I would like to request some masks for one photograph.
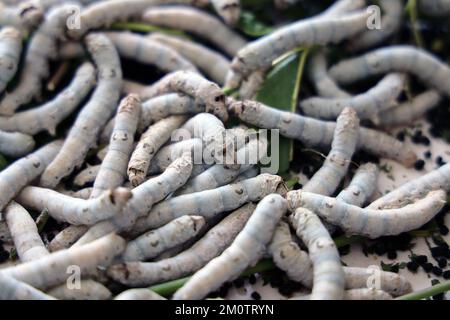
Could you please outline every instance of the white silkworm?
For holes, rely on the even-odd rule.
[[[347,84],[366,78],[370,76],[392,72],[403,72],[412,74],[426,84],[436,89],[445,95],[450,96],[450,67],[446,64],[431,54],[423,50],[416,47],[404,45],[392,46],[372,51],[359,57],[341,61],[330,69],[329,73],[338,83]]]
[[[85,37],[85,43],[95,62],[98,70],[98,83],[88,103],[83,107],[69,133],[60,152],[44,172],[41,178],[41,185],[45,187],[54,187],[59,183],[61,179],[70,174],[74,168],[81,165],[88,151],[95,143],[98,134],[116,109],[119,98],[122,78],[122,74],[119,57],[112,43],[106,36],[96,33],[92,33]]]
[[[419,0],[418,3],[420,11],[423,12],[428,15],[432,16],[441,17],[450,14],[450,1],[448,0]]]
[[[85,169],[81,171],[74,177],[74,181],[73,182],[75,186],[82,187],[86,185],[86,184],[93,183],[95,180],[101,167],[101,165],[93,165],[95,166],[88,165]]]
[[[98,198],[87,200],[73,198],[52,190],[43,188],[28,186],[23,189],[17,197],[17,201],[24,206],[40,211],[47,209],[50,216],[59,221],[68,222],[75,225],[91,225],[119,214],[126,203],[131,196],[131,192],[127,189],[123,188],[118,188],[114,190],[109,190],[102,193]]]
[[[38,107],[28,110],[16,113],[8,117],[0,117],[0,129],[8,131],[17,131],[27,134],[34,135],[44,130],[48,131],[51,135],[55,135],[56,128],[59,123],[74,111],[88,94],[95,84],[95,70],[91,63],[84,63],[77,71],[70,85],[66,88],[52,100]]]
[[[82,199],[86,200],[90,198],[90,193],[91,195],[93,187],[88,187],[75,191],[61,189],[57,190],[63,194],[76,198]],[[132,187],[130,186],[125,186],[128,187]],[[93,181],[94,180],[90,181],[93,182]]]
[[[173,300],[186,300],[203,299],[208,293],[217,289],[225,282],[233,280],[241,274],[247,267],[252,266],[258,261],[272,237],[277,224],[280,220],[287,210],[287,202],[283,197],[277,194],[270,194],[262,199],[256,208],[254,212],[243,229],[230,246],[219,256],[211,261],[191,277],[184,286],[179,289],[173,296]]]
[[[418,200],[414,203],[398,209],[387,209],[381,210],[365,209],[352,205],[346,203],[338,199],[310,193],[300,190],[289,192],[287,196],[291,210],[301,207],[314,210],[321,217],[331,224],[341,227],[343,231],[350,235],[355,234],[362,235],[372,238],[389,235],[395,235],[419,228],[433,218],[445,204],[446,195],[443,190],[431,191],[425,198]]]
[[[152,33],[148,38],[155,40],[175,49],[193,63],[209,77],[218,84],[223,85],[225,81],[225,79],[230,67],[230,61],[221,54],[212,50],[205,46],[182,38],[161,33]]]
[[[133,227],[133,231],[137,232],[144,231],[161,226],[178,217],[185,215],[197,215],[205,217],[208,220],[220,213],[233,210],[246,203],[257,201],[274,192],[279,188],[282,181],[281,177],[268,174],[262,174],[257,177],[242,181],[238,183],[226,185],[218,188],[179,196],[167,200],[158,204],[144,217],[138,220]]]
[[[379,174],[379,170],[377,166],[371,163],[366,163],[368,164],[361,165],[355,174],[348,187],[343,190],[338,194],[337,199],[344,201],[346,203],[361,207],[364,205],[367,200],[371,197],[374,192],[376,187]]]
[[[107,153],[102,163],[94,183],[91,198],[95,198],[106,190],[121,186],[126,179],[127,166],[134,143],[134,136],[136,132],[141,110],[141,106],[140,101],[137,95],[131,94],[124,98],[120,103],[115,120],[114,128],[111,137]]]
[[[17,280],[12,277],[6,276],[0,273],[0,288],[1,286],[0,295],[0,299],[3,300],[54,300],[54,298],[36,289],[29,285]]]
[[[354,300],[352,301],[361,300],[392,300],[392,296],[388,293],[384,292],[384,291],[373,288],[364,288],[360,289],[355,289],[345,290],[343,294],[343,300]],[[294,297],[288,300],[309,300],[311,296],[309,295],[300,296]]]
[[[333,133],[336,126],[336,122],[327,122],[302,116],[294,113],[281,111],[257,102],[248,100],[246,101],[232,103],[229,107],[230,111],[232,112],[243,121],[261,128],[272,129],[279,129],[281,134],[289,138],[298,140],[308,146],[326,149],[330,147],[333,137]],[[412,166],[417,158],[414,152],[405,145],[396,139],[379,131],[364,128],[360,128],[357,149],[361,149],[378,156],[397,160],[407,166]]]
[[[0,194],[0,211],[19,193],[22,188],[26,186],[39,176],[43,172],[45,168],[56,155],[61,147],[61,141],[55,141],[57,142],[50,143],[24,158],[18,160],[5,169],[0,172],[0,190],[3,190]]]
[[[68,248],[78,240],[88,230],[88,226],[78,225],[80,226],[71,225],[58,233],[52,240],[48,245],[48,249],[52,252],[57,251]]]
[[[41,22],[43,17],[43,13],[41,9],[32,4],[27,2],[18,4],[14,6],[8,6],[1,2],[0,3],[0,26],[5,26],[10,25],[16,27],[20,29],[33,29]]]
[[[412,98],[412,100],[403,103],[394,108],[385,111],[379,119],[380,121],[380,125],[385,127],[389,127],[409,124],[415,120],[421,117],[429,110],[430,110],[440,103],[443,97],[435,90],[429,90]]]
[[[342,267],[338,250],[330,235],[320,220],[315,214],[308,210],[303,208],[298,208],[291,217],[291,221],[295,229],[297,234],[307,246],[313,267],[313,281],[312,292],[310,298],[312,300],[339,300],[343,298],[345,283],[344,272]]]
[[[75,246],[79,246],[112,232],[119,232],[126,231],[133,226],[137,219],[143,216],[149,212],[154,204],[162,200],[186,183],[192,171],[192,158],[190,153],[184,153],[181,157],[176,160],[160,175],[145,182],[131,191],[132,196],[131,199],[119,214],[111,219],[99,223],[90,228],[88,232],[76,242]]]
[[[39,235],[37,227],[35,222],[27,211],[20,205],[12,201],[5,209],[5,218],[11,235],[13,239],[17,254],[22,262],[34,260],[45,256],[49,254],[42,240]]]
[[[122,257],[123,261],[143,261],[157,256],[168,249],[173,248],[184,243],[198,234],[205,224],[205,221],[203,217],[195,216],[183,216],[172,221],[160,228],[148,232],[129,242]]]
[[[112,294],[104,285],[100,283],[93,280],[88,279],[86,280],[81,280],[79,284],[80,288],[69,288],[66,283],[54,288],[53,288],[46,293],[58,299],[63,300],[106,300],[111,298]]]
[[[149,127],[147,131],[142,135],[130,158],[127,171],[129,179],[133,186],[135,187],[143,183],[147,175],[150,164],[153,158],[160,148],[171,138],[172,132],[180,127],[186,120],[186,116],[171,116],[157,122],[153,125]]]
[[[0,56],[1,60],[0,67],[0,93],[4,91],[9,82],[14,76],[16,74],[19,62],[22,49],[22,40],[20,31],[12,27],[5,27],[0,30]]]
[[[198,270],[220,254],[230,245],[245,225],[255,208],[254,204],[248,203],[230,214],[215,226],[208,231],[205,235],[190,248],[173,257],[155,262],[146,263],[140,262],[131,262],[113,266],[108,269],[108,275],[121,283],[132,286],[143,286],[155,283],[167,281],[179,278],[190,274]]]
[[[210,0],[215,10],[222,18],[227,24],[232,26],[236,25],[239,20],[241,11],[240,4],[240,0]]]
[[[418,198],[424,197],[429,191],[441,189],[446,191],[450,191],[450,164],[446,164],[438,169],[432,171],[416,179],[409,181],[398,188],[390,192],[378,199],[368,206],[369,209],[379,209],[400,207],[413,201]]]
[[[336,119],[345,107],[352,107],[357,113],[358,117],[362,120],[369,119],[378,124],[379,118],[383,117],[384,111],[397,106],[397,99],[402,92],[405,86],[405,75],[394,73],[386,76],[375,86],[366,92],[362,94],[347,98],[325,98],[315,97],[304,100],[300,103],[302,111],[308,116],[324,119]]]
[[[241,100],[250,99],[252,99],[258,92],[261,88],[264,83],[267,71],[268,70],[264,69],[262,70],[258,70],[254,71],[244,80],[243,80],[241,85],[239,89],[239,96]]]
[[[26,134],[18,132],[5,132],[0,129],[0,153],[9,157],[15,158],[26,155],[32,151],[35,145],[34,138]]]
[[[86,52],[82,44],[78,42],[72,41],[68,41],[60,45],[60,50],[59,48],[58,56],[60,60],[68,60],[80,58],[85,56]]]
[[[172,48],[150,38],[129,32],[108,32],[106,34],[113,42],[120,56],[128,59],[132,59],[140,63],[145,64],[154,65],[164,72],[170,72],[180,70],[187,70],[197,72],[196,68],[190,61],[186,59],[177,51]]]
[[[124,291],[115,297],[114,300],[162,300],[166,300],[165,298],[154,292],[149,289],[130,289],[125,291]]]
[[[96,272],[98,267],[106,267],[119,255],[124,251],[126,243],[124,239],[114,234],[110,234],[91,243],[78,248],[73,248],[56,252],[40,259],[24,263],[14,266],[2,269],[0,273],[2,275],[12,277],[18,280],[40,289],[50,288],[66,281],[73,271],[69,272],[72,268],[77,267],[82,277],[88,276]]]
[[[176,6],[174,7],[163,7],[151,8],[145,11],[142,18],[145,22],[156,25],[190,32],[198,36],[207,40],[221,49],[231,56],[234,56],[247,42],[228,27],[217,18],[201,10],[189,7]]]
[[[349,166],[357,144],[359,129],[359,120],[354,109],[349,108],[345,108],[337,119],[336,126],[330,152],[327,157],[323,165],[304,186],[302,190],[309,192],[325,195],[332,195],[338,187],[340,183],[347,173]]]

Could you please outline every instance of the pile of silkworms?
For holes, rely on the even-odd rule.
[[[263,260],[269,259],[292,280],[301,284],[307,292],[290,298],[329,300],[393,299],[413,291],[408,279],[395,273],[343,265],[332,235],[337,231],[374,240],[419,229],[433,219],[445,205],[450,187],[450,164],[446,164],[380,197],[376,189],[380,168],[373,162],[360,162],[355,173],[351,174],[352,158],[361,151],[374,156],[393,160],[407,167],[417,166],[418,157],[405,143],[390,135],[386,129],[411,124],[450,96],[450,66],[435,55],[410,43],[400,44],[394,40],[404,23],[404,0],[338,0],[315,15],[277,23],[274,31],[253,40],[238,28],[242,10],[240,0],[4,0],[0,2],[0,153],[10,162],[0,173],[0,249],[11,248],[11,257],[0,265],[0,299],[203,299]],[[298,52],[299,48],[308,48],[305,75],[312,88],[306,96],[302,91],[297,112],[284,111],[257,101],[256,96],[278,59]],[[262,163],[275,141],[263,135],[265,128],[326,155],[321,167],[300,187],[291,188],[280,172],[268,172]],[[418,11],[432,17],[450,15],[450,0],[419,0]],[[168,298],[148,287],[185,277],[190,277]],[[126,67],[132,64],[154,68],[156,76],[137,71],[146,83],[134,81]],[[375,2],[381,7],[380,27],[368,28]],[[266,4],[283,11],[300,1],[277,0]],[[377,81],[359,92],[350,91],[350,84]],[[409,81],[416,81],[423,92],[405,94]],[[136,26],[151,26],[151,32],[140,32]],[[379,286],[368,285],[376,275]]]

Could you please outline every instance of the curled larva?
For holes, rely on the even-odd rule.
[[[79,172],[74,178],[73,182],[75,186],[82,187],[86,185],[94,182],[97,176],[99,171],[100,171],[101,165],[96,165],[90,166],[92,165],[87,165],[87,167]]]
[[[376,123],[380,122],[379,118],[383,117],[385,111],[398,105],[397,100],[405,86],[405,75],[394,73],[386,76],[375,86],[366,92],[362,94],[347,98],[327,98],[315,97],[304,100],[300,103],[301,108],[305,115],[316,118],[325,119],[336,119],[345,107],[352,107],[357,113],[358,117],[362,120],[368,119],[372,120]]]
[[[182,30],[192,33],[209,41],[227,53],[228,55],[233,56],[246,44],[246,41],[228,27],[217,18],[201,10],[189,7],[175,6],[173,7],[161,7],[151,8],[144,12],[142,19],[146,22],[160,26]]]
[[[14,76],[16,74],[19,62],[22,49],[22,40],[20,31],[12,27],[5,27],[0,30],[0,93],[4,91],[9,82]]]
[[[342,267],[338,250],[330,235],[318,217],[312,212],[303,208],[298,208],[291,217],[291,221],[295,229],[297,234],[305,244],[307,246],[312,263],[313,269],[313,281],[312,292],[310,298],[312,300],[342,300],[345,286],[344,272]]]
[[[342,61],[330,68],[329,73],[338,83],[347,84],[375,75],[393,72],[403,72],[412,74],[426,84],[436,89],[445,95],[450,96],[450,67],[433,55],[423,50],[416,47],[405,45],[399,45],[375,50],[358,57]]]
[[[450,14],[450,1],[448,0],[418,0],[419,10],[427,15],[439,17],[446,16]]]
[[[111,298],[112,294],[104,285],[100,283],[93,280],[88,279],[86,280],[81,280],[79,283],[79,287],[72,288],[67,286],[67,284],[63,284],[52,289],[47,292],[50,295],[58,299],[63,300],[106,300]]]
[[[95,69],[91,63],[84,63],[77,71],[70,85],[66,88],[52,100],[42,105],[26,111],[18,112],[11,116],[7,117],[0,117],[0,129],[8,131],[17,131],[27,134],[34,135],[44,130],[48,131],[51,135],[55,135],[56,128],[59,123],[72,113],[88,94],[95,84]]]
[[[120,62],[118,55],[111,41],[104,35],[97,33],[90,33],[85,39],[86,45],[96,64],[98,71],[98,83],[89,101],[78,114],[77,118],[68,135],[61,150],[42,175],[40,183],[45,187],[55,187],[61,180],[72,172],[74,168],[81,165],[87,153],[91,147],[95,145],[97,136],[116,109],[119,98],[122,78],[122,74]]]
[[[433,218],[445,204],[446,194],[443,190],[432,191],[424,198],[404,207],[396,209],[384,209],[380,210],[368,209],[363,209],[354,205],[347,204],[341,200],[298,190],[289,192],[287,197],[291,211],[301,207],[313,210],[322,218],[331,224],[339,226],[345,232],[350,235],[354,234],[366,236],[370,238],[377,238],[381,236],[396,235],[419,228]]]
[[[144,289],[131,289],[124,291],[115,297],[114,300],[166,300],[165,298],[147,288],[142,288]]]
[[[51,241],[48,246],[49,251],[53,252],[68,248],[78,240],[88,230],[88,226],[78,225],[80,226],[75,225],[71,225],[59,232]]]
[[[182,244],[197,235],[206,223],[203,217],[193,216],[182,216],[157,229],[145,233],[128,243],[125,251],[122,257],[123,261],[143,261],[157,256],[167,250]]]
[[[21,189],[25,187],[39,176],[60,150],[62,143],[61,141],[56,141],[41,148],[24,158],[18,160],[10,165],[5,169],[0,172],[0,190],[3,190],[0,194],[0,211],[19,193]]]
[[[0,1],[0,26],[13,26],[19,29],[31,30],[35,28],[41,22],[43,17],[43,13],[40,7],[36,6],[32,3],[26,2],[13,5],[7,5]]]
[[[32,136],[23,133],[17,132],[7,132],[0,130],[0,153],[9,157],[15,158],[26,155],[32,151],[35,145],[35,142]]]
[[[226,23],[232,26],[236,25],[239,19],[241,11],[240,4],[240,0],[210,0],[213,6],[216,11],[222,18]]]
[[[131,262],[112,266],[108,270],[108,275],[115,280],[127,285],[134,286],[145,286],[150,284],[172,280],[188,275],[200,269],[211,260],[223,252],[233,241],[245,225],[256,207],[253,203],[249,203],[236,210],[227,216],[215,226],[210,229],[207,233],[190,248],[170,258],[161,260],[156,262]]]
[[[371,163],[367,163],[359,167],[349,185],[343,190],[338,194],[337,199],[344,201],[346,203],[361,207],[368,201],[374,192],[377,185],[378,178],[379,174],[379,170],[376,164]]]
[[[0,288],[1,286],[0,295],[0,299],[3,300],[54,300],[54,298],[42,292],[27,284],[17,280],[12,277],[3,275],[4,274],[0,273]]]
[[[384,291],[373,288],[363,288],[359,289],[355,289],[345,290],[343,296],[342,300],[354,300],[352,301],[361,300],[393,300],[392,296]],[[298,296],[288,299],[291,300],[310,300],[311,296],[309,295],[304,295],[302,296]]]

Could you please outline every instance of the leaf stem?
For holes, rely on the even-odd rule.
[[[396,300],[419,300],[431,297],[433,296],[450,290],[450,279],[449,281],[443,282],[431,287],[402,296],[396,298]]]
[[[408,13],[410,21],[414,39],[416,43],[420,48],[424,47],[423,43],[423,39],[417,25],[418,16],[417,1],[418,0],[408,0],[408,2],[406,6],[406,10]]]

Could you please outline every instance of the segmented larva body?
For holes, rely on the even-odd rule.
[[[176,160],[165,170],[163,174],[149,180],[132,190],[132,197],[120,213],[111,219],[99,223],[90,228],[88,232],[84,235],[76,242],[75,246],[79,246],[92,241],[111,232],[117,232],[128,231],[135,223],[138,218],[143,216],[150,211],[154,204],[162,200],[185,184],[191,174],[192,168],[192,158],[190,153],[184,153],[181,157]]]
[[[73,182],[75,186],[82,187],[86,185],[94,182],[100,170],[101,166],[102,165],[95,165],[93,166],[89,165],[84,169],[77,174],[74,178]]]
[[[187,119],[185,116],[171,116],[157,122],[153,125],[149,127],[145,133],[141,137],[129,160],[127,172],[130,181],[134,187],[138,186],[144,182],[147,175],[150,164],[153,158],[160,148],[171,138],[172,132],[180,127]]]
[[[144,217],[138,220],[133,227],[133,231],[137,232],[144,231],[161,226],[178,217],[185,215],[198,215],[210,219],[220,213],[233,210],[248,202],[259,201],[267,195],[276,192],[282,181],[281,177],[268,174],[262,174],[257,177],[242,181],[238,183],[226,185],[218,188],[179,196],[167,200],[158,204]]]
[[[181,30],[187,31],[207,40],[221,49],[229,55],[234,56],[240,49],[246,45],[246,41],[236,33],[229,28],[221,21],[216,17],[198,9],[190,7],[175,6],[173,7],[163,7],[151,8],[145,11],[142,18],[145,22],[156,25]]]
[[[88,230],[88,226],[78,225],[80,226],[75,225],[71,225],[59,232],[51,241],[48,246],[49,251],[53,252],[68,248],[76,242]]]
[[[260,169],[256,166],[252,166],[251,168],[245,171],[238,176],[236,178],[233,182],[233,183],[237,183],[247,179],[253,178],[259,175],[260,173]]]
[[[81,272],[81,276],[85,277],[95,273],[98,267],[106,267],[119,255],[124,251],[126,243],[124,239],[114,234],[111,234],[79,248],[73,248],[56,252],[40,259],[24,263],[14,266],[2,269],[1,275],[12,277],[39,289],[46,289],[63,283],[72,274],[67,272],[71,266],[77,266]]]
[[[19,62],[22,49],[22,39],[20,31],[12,27],[5,27],[0,30],[0,93],[4,91],[9,82],[14,76],[16,74]]]
[[[80,199],[71,197],[49,189],[29,186],[24,188],[17,197],[17,201],[21,204],[39,211],[47,209],[50,216],[59,221],[67,222],[76,225],[92,225],[98,222],[115,216],[119,214],[126,203],[131,196],[131,192],[125,188],[118,188],[114,190],[108,190],[102,193],[98,198],[87,200]]]
[[[4,211],[6,221],[11,235],[13,239],[17,254],[22,262],[34,260],[49,254],[42,240],[39,235],[37,227],[35,222],[27,211],[21,206],[13,201],[11,201]]]
[[[58,56],[60,60],[66,60],[77,59],[85,56],[86,55],[86,51],[82,44],[78,42],[74,41],[66,41],[60,45]]]
[[[398,209],[387,209],[381,210],[365,209],[352,205],[346,203],[341,200],[298,190],[289,192],[287,196],[291,210],[301,207],[314,210],[321,217],[331,224],[341,227],[343,231],[350,235],[354,234],[366,236],[370,238],[377,238],[381,236],[394,235],[413,230],[421,227],[436,215],[445,203],[446,195],[443,190],[431,191],[425,198],[418,200],[414,203]]]
[[[360,300],[392,300],[392,296],[388,293],[384,292],[384,291],[373,288],[364,288],[360,289],[355,289],[345,290],[343,296],[343,300],[355,300],[353,301]],[[294,297],[288,300],[310,300],[311,296],[309,295],[302,296]]]
[[[121,283],[132,286],[143,286],[155,283],[167,281],[179,278],[191,274],[204,266],[212,259],[219,255],[232,243],[235,238],[244,227],[255,208],[255,204],[249,203],[234,211],[213,227],[199,240],[190,248],[173,257],[155,262],[131,262],[112,266],[108,270],[108,275]]]
[[[300,103],[302,111],[308,116],[324,119],[336,119],[345,107],[352,107],[357,113],[358,117],[362,120],[368,119],[372,120],[376,123],[380,122],[379,118],[383,117],[385,111],[398,105],[397,99],[402,92],[405,86],[405,75],[396,73],[386,75],[376,86],[362,94],[347,98],[325,98],[315,97],[304,100]]]
[[[312,292],[310,298],[312,300],[340,300],[343,298],[345,283],[344,273],[341,263],[339,253],[330,235],[320,220],[315,214],[308,210],[303,208],[298,208],[291,217],[291,221],[295,229],[297,234],[305,244],[307,246],[313,267],[313,281]]]
[[[41,94],[42,82],[49,74],[49,60],[57,58],[57,51],[58,41],[62,38],[67,19],[73,14],[77,7],[73,5],[65,5],[56,8],[50,12],[44,22],[33,35],[28,46],[25,60],[25,64],[20,77],[18,86],[11,92],[6,95],[0,102],[0,114],[5,115],[12,115],[16,109],[30,101]]]
[[[97,136],[113,113],[116,109],[119,98],[122,78],[122,74],[119,57],[112,43],[106,36],[96,33],[92,33],[85,37],[85,43],[95,62],[98,70],[98,83],[89,101],[78,114],[77,118],[68,135],[61,150],[56,157],[44,172],[41,178],[41,185],[45,187],[54,187],[59,183],[61,179],[70,174],[74,168],[81,165],[89,149],[95,144]]]
[[[129,32],[108,32],[106,34],[113,42],[120,56],[128,59],[132,59],[140,63],[153,65],[157,67],[162,71],[167,72],[171,72],[179,70],[187,70],[197,72],[196,68],[193,64],[174,49],[159,42],[153,40],[148,37],[143,36]]]
[[[385,127],[389,127],[401,125],[411,124],[414,120],[418,119],[441,102],[442,98],[438,91],[434,90],[428,90],[412,98],[412,100],[402,103],[396,107],[385,111],[379,119],[380,125]]]
[[[58,299],[63,300],[106,300],[112,298],[112,293],[102,284],[90,279],[86,280],[81,280],[79,284],[80,284],[80,288],[68,288],[67,284],[63,284],[57,287],[53,288],[46,293]]]
[[[232,26],[236,25],[239,19],[241,10],[240,5],[240,0],[210,0],[213,6],[216,11],[222,18],[227,24]]]
[[[377,166],[371,163],[367,163],[359,167],[349,185],[343,190],[338,194],[337,199],[344,201],[346,203],[361,207],[368,201],[373,194],[376,188],[379,174],[379,170]]]
[[[5,132],[0,129],[0,153],[9,157],[15,158],[26,155],[32,151],[35,145],[34,139],[29,135],[23,133],[17,132]]]
[[[75,110],[77,106],[81,103],[91,90],[95,83],[95,69],[91,63],[84,63],[77,71],[70,85],[66,88],[52,100],[38,107],[28,110],[16,113],[8,117],[0,117],[0,129],[8,131],[18,131],[27,134],[34,135],[44,130],[48,131],[51,135],[55,135],[56,128],[58,124]]]
[[[122,185],[127,176],[127,165],[134,146],[134,136],[136,132],[141,110],[141,104],[137,95],[131,94],[124,98],[120,104],[117,113],[114,128],[111,137],[107,153],[102,163],[99,171],[94,183],[91,198],[95,198],[106,190],[115,188]]]
[[[345,108],[337,119],[336,126],[330,152],[327,157],[323,165],[306,184],[303,188],[304,191],[326,195],[332,195],[338,187],[340,183],[347,173],[349,166],[357,144],[359,131],[359,120],[354,109],[349,108]]]
[[[252,99],[258,92],[261,88],[264,83],[267,71],[266,69],[261,69],[263,70],[257,70],[252,72],[247,78],[243,80],[241,85],[239,89],[239,96],[241,100],[248,99]]]
[[[143,261],[157,256],[168,249],[173,248],[184,243],[198,234],[205,224],[205,221],[203,217],[195,216],[183,216],[172,221],[160,228],[148,232],[129,242],[122,257],[123,261]]]
[[[341,61],[329,70],[329,74],[340,84],[349,84],[362,79],[375,75],[393,72],[404,72],[412,74],[426,84],[436,89],[445,95],[450,96],[450,67],[446,64],[431,54],[423,50],[412,46],[404,45],[402,46],[393,46],[372,51],[359,57]]]
[[[18,160],[5,169],[0,172],[0,190],[3,190],[0,194],[0,210],[3,210],[10,200],[11,200],[19,193],[22,188],[26,186],[39,176],[60,150],[62,143],[61,141],[56,141],[41,148],[24,158]]]
[[[243,121],[261,128],[272,129],[279,129],[281,134],[289,138],[298,140],[308,146],[317,147],[325,149],[329,149],[333,138],[333,133],[336,126],[336,122],[327,122],[302,116],[294,113],[281,111],[257,102],[248,100],[232,103],[229,107],[230,111]],[[417,158],[413,151],[396,139],[379,131],[364,128],[360,128],[357,149],[361,149],[380,157],[394,159],[402,163],[407,166],[412,166]]]
[[[418,178],[408,182],[378,199],[368,206],[369,209],[380,209],[397,208],[412,202],[418,198],[424,197],[429,191],[441,189],[446,191],[450,191],[450,164],[446,164],[438,169],[432,171]]]
[[[247,267],[252,266],[258,261],[272,237],[277,224],[280,220],[287,210],[287,202],[283,197],[277,194],[270,194],[262,199],[256,208],[254,212],[243,229],[230,246],[219,256],[211,261],[191,277],[184,286],[177,291],[172,298],[175,300],[187,300],[202,299],[209,293],[219,288],[223,283],[233,280],[241,274]]]
[[[145,288],[146,289],[131,289],[124,291],[115,297],[114,300],[166,300],[165,298],[154,292],[149,289]]]
[[[450,14],[450,1],[448,0],[419,0],[419,3],[418,1],[420,11],[421,11],[428,15],[433,16],[441,17]]]
[[[93,187],[88,187],[75,191],[61,189],[57,190],[63,194],[76,198],[82,199],[86,200],[90,198],[90,193],[91,195]],[[94,180],[90,181],[93,182],[93,181]]]
[[[54,300],[54,298],[36,289],[29,285],[17,280],[12,277],[3,275],[4,274],[0,273],[0,288],[1,286],[0,295],[0,299],[3,300]]]
[[[11,6],[7,5],[3,3],[0,3],[0,26],[13,26],[19,29],[34,29],[42,21],[43,15],[41,8],[35,6],[27,2],[28,3],[22,3]]]
[[[230,67],[230,61],[221,54],[208,48],[208,47],[196,43],[182,38],[161,33],[152,33],[148,38],[158,41],[176,50],[194,64],[209,77],[215,82],[223,86],[225,79]]]

